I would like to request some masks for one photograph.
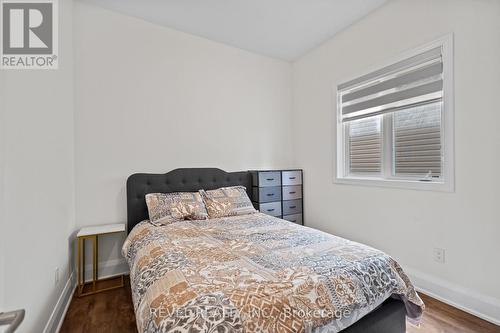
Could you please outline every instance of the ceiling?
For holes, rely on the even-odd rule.
[[[154,23],[260,54],[290,61],[294,60],[386,2],[386,0],[82,0],[91,3]]]

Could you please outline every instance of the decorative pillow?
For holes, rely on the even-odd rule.
[[[151,193],[146,195],[145,198],[148,209],[149,219],[152,224],[157,225],[165,225],[180,220],[190,220],[207,219],[208,215],[201,195],[197,192],[177,192],[175,193]]]
[[[232,187],[226,187],[213,190],[200,190],[203,199],[210,218],[215,218],[229,216],[251,214],[256,212],[246,192],[246,188],[243,186],[234,186]]]

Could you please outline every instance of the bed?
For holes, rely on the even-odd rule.
[[[251,176],[249,172],[227,172],[213,168],[175,169],[165,174],[134,174],[127,180],[127,195],[128,235],[122,251],[130,267],[131,288],[139,333],[176,332],[289,332],[404,333],[406,329],[406,316],[417,323],[425,307],[411,283],[396,261],[384,253],[364,245],[260,213],[206,220],[182,221],[158,228],[147,222],[148,214],[144,198],[147,193],[192,192],[230,186],[244,185],[251,199]]]

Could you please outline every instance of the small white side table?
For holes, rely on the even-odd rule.
[[[78,267],[77,271],[78,275],[78,296],[84,296],[117,288],[120,288],[124,286],[124,279],[123,275],[124,274],[103,279],[98,279],[98,240],[99,236],[125,232],[125,224],[119,223],[121,224],[111,224],[87,227],[82,228],[77,234],[78,248]],[[91,282],[85,282],[85,241],[90,238],[93,242],[93,273]],[[106,280],[118,280],[118,284],[114,284],[99,288],[98,282],[108,281]]]

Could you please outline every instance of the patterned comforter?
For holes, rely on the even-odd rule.
[[[157,228],[146,221],[140,223],[131,231],[122,249],[130,267],[131,287],[139,332],[155,333],[160,332],[337,332],[347,327],[378,306],[389,297],[397,297],[405,302],[408,318],[418,320],[424,306],[411,283],[396,261],[384,253],[370,247],[260,213],[206,220],[182,221]]]

